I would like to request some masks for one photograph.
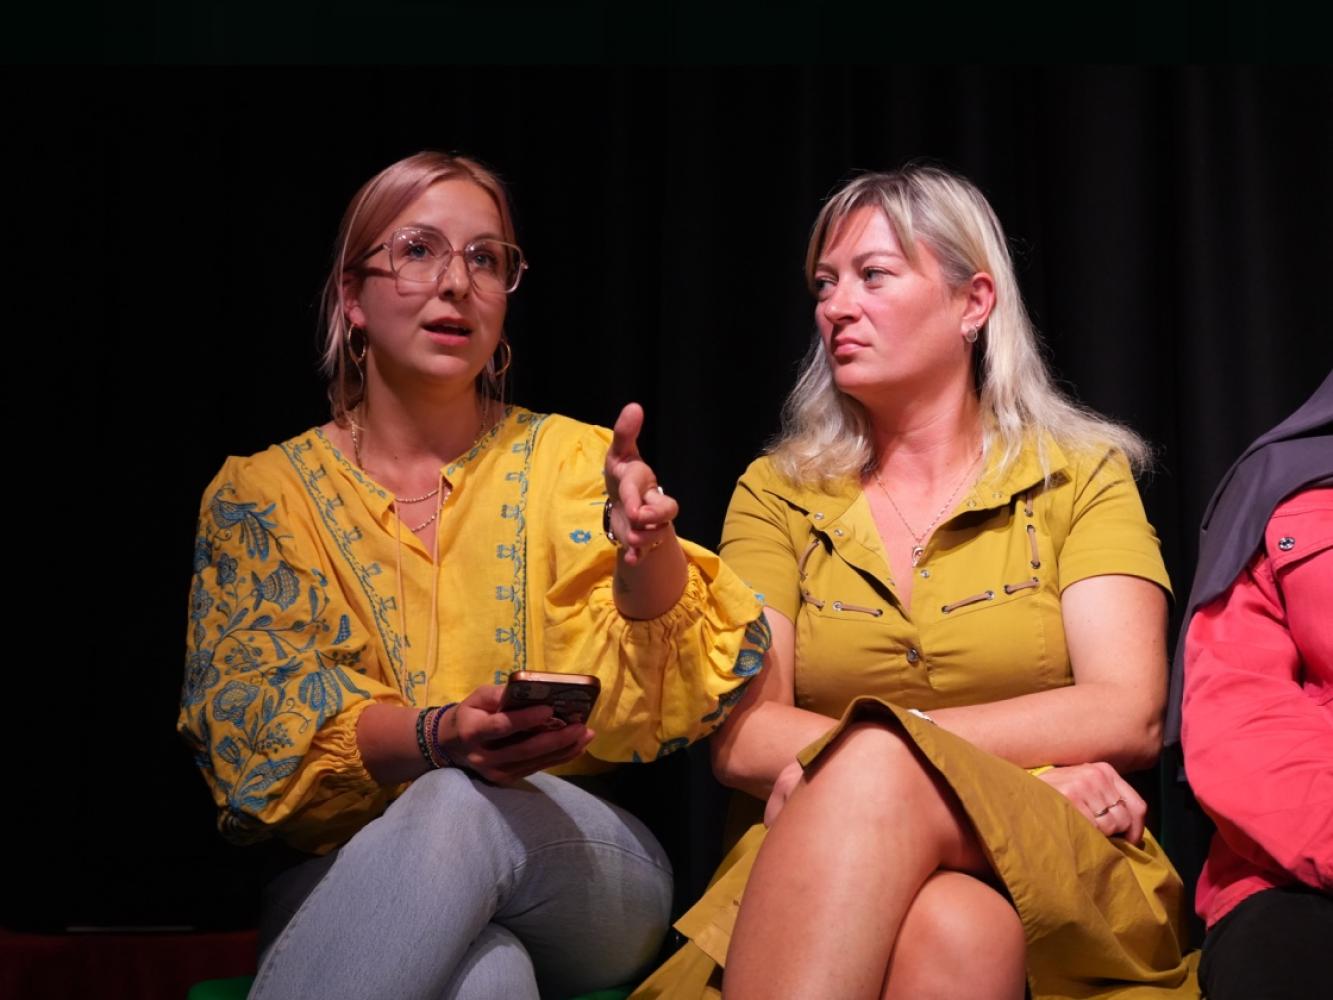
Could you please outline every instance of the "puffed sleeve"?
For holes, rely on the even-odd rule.
[[[302,529],[285,519],[290,513],[279,488],[251,459],[230,459],[204,494],[195,542],[186,661],[177,728],[191,747],[220,811],[219,828],[226,838],[242,843],[278,836],[305,850],[322,853],[338,845],[383,809],[390,795],[365,770],[355,737],[359,713],[376,700],[401,703],[396,691],[363,674],[363,657],[374,657],[374,648]]]
[[[1075,465],[1069,531],[1059,551],[1058,565],[1061,590],[1085,578],[1111,574],[1137,576],[1157,584],[1170,594],[1170,583],[1160,551],[1160,543],[1147,517],[1127,460],[1119,451],[1109,451],[1094,460],[1085,459]]]
[[[617,553],[601,532],[601,511],[605,496],[603,469],[611,432],[569,421],[548,430],[543,471],[553,485],[553,496],[545,514],[553,582],[545,594],[541,669],[596,674],[603,688],[590,723],[597,735],[588,752],[606,761],[638,761],[659,758],[706,735],[719,726],[742,693],[744,684],[761,669],[770,636],[755,595],[714,553],[682,539],[688,563],[686,588],[676,605],[656,619],[637,621],[620,616],[611,589]]]
[[[758,594],[761,601],[791,620],[795,620],[801,601],[797,568],[798,558],[787,521],[790,509],[780,497],[765,487],[776,477],[767,458],[761,458],[752,464],[738,482],[725,518],[720,551],[727,562]]]

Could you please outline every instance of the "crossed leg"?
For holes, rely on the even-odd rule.
[[[1022,998],[1024,987],[1024,940],[1017,915],[1003,897],[981,881],[991,872],[969,823],[947,785],[896,730],[864,722],[849,727],[797,789],[770,830],[751,873],[729,950],[723,988],[728,999],[833,996],[849,998],[967,996],[980,1000]]]

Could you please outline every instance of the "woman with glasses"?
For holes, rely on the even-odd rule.
[[[610,431],[504,404],[503,381],[513,355],[503,332],[507,301],[528,266],[516,242],[507,195],[496,175],[467,157],[422,152],[385,168],[358,191],[345,214],[323,300],[332,420],[256,455],[229,459],[205,493],[196,544],[187,666],[179,723],[220,809],[220,830],[238,843],[277,837],[310,856],[275,880],[266,893],[255,997],[529,997],[572,994],[625,981],[655,955],[669,914],[671,867],[650,833],[632,817],[547,770],[583,776],[670,752],[716,727],[760,663],[767,637],[754,596],[713,555],[678,539],[671,524],[678,510],[635,449],[643,413],[631,403]],[[602,690],[588,723],[554,724],[551,707],[502,708],[503,681],[518,669],[593,674]]]
[[[698,996],[725,980],[727,1000],[751,998],[1050,998],[1198,996],[1189,963],[1182,958],[1180,879],[1144,827],[1145,804],[1121,774],[1149,766],[1158,754],[1164,694],[1167,577],[1130,470],[1147,452],[1135,434],[1075,405],[1056,390],[1038,351],[998,220],[982,194],[964,178],[928,166],[855,178],[828,201],[815,223],[807,258],[816,333],[775,445],[740,478],[725,524],[721,554],[764,599],[772,636],[769,663],[713,742],[715,768],[724,782],[767,799],[766,821],[739,844],[709,895],[677,924],[692,942],[655,976],[644,995]]]

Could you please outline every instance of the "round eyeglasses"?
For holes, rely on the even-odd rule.
[[[381,251],[387,251],[391,271],[402,280],[423,283],[437,283],[452,263],[455,254],[461,255],[473,287],[480,291],[507,294],[515,290],[528,266],[521,249],[517,245],[490,238],[474,239],[460,251],[455,250],[442,234],[431,229],[403,228],[394,231],[386,242],[373,247],[359,258],[358,263],[364,262]]]

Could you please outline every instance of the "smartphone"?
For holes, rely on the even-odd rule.
[[[548,704],[554,711],[545,728],[552,729],[575,723],[586,724],[600,691],[600,680],[595,675],[525,671],[514,671],[509,676],[500,706],[503,711]]]

